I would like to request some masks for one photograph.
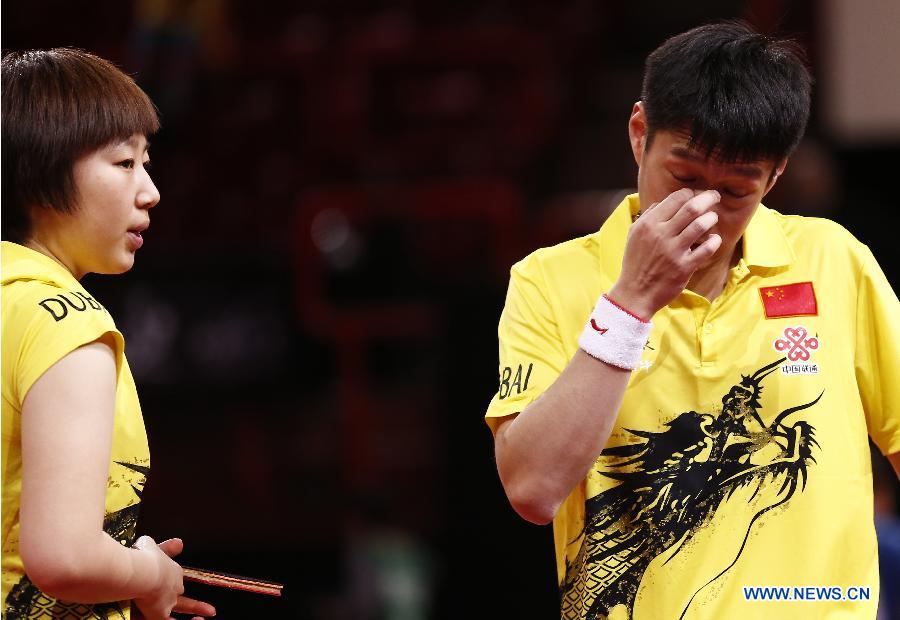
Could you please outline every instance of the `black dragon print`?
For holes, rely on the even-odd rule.
[[[26,620],[48,618],[118,620],[127,620],[127,615],[120,602],[93,604],[70,603],[53,598],[40,591],[25,574],[10,591],[6,598],[3,616],[4,620]],[[139,501],[123,509],[106,515],[103,526],[104,531],[124,546],[130,546],[136,541],[136,527],[140,504]],[[116,464],[140,475],[139,486],[129,483],[138,499],[141,499],[143,485],[149,473],[149,467],[117,461]]]
[[[682,619],[697,594],[736,564],[750,536],[750,528],[764,514],[788,502],[797,490],[805,488],[808,467],[814,462],[815,429],[805,421],[788,422],[789,416],[814,406],[825,392],[812,401],[784,410],[767,426],[759,415],[763,379],[776,370],[786,358],[782,358],[744,377],[722,399],[722,411],[717,415],[692,411],[681,413],[661,433],[626,429],[641,441],[604,450],[602,455],[610,458],[609,469],[601,474],[620,483],[586,501],[585,526],[575,541],[582,540],[576,560],[567,562],[565,579],[561,587],[561,618],[599,620],[607,617],[613,609],[623,605],[629,618],[633,615],[636,594],[650,563],[665,552],[668,562],[682,552],[700,530],[710,525],[717,510],[741,489],[753,498],[764,491],[773,498],[761,504],[749,522],[736,555],[727,567],[694,592],[681,614]]]

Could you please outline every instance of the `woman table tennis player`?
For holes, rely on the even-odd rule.
[[[179,538],[157,544],[147,535],[134,540],[140,496],[149,470],[149,449],[135,386],[124,352],[124,340],[106,309],[79,282],[86,273],[119,274],[131,269],[159,195],[148,173],[148,139],[159,127],[156,111],[146,94],[125,74],[105,60],[77,49],[13,52],[2,58],[2,603],[3,618],[10,620],[21,618],[171,618],[174,612],[206,617],[216,614],[211,605],[183,597],[183,570],[172,558],[183,549]]]

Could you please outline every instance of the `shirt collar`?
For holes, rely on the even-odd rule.
[[[78,280],[64,267],[49,257],[25,246],[7,241],[1,241],[0,246],[0,254],[2,258],[2,283],[6,284],[18,280],[37,280],[60,286],[81,288]]]
[[[750,221],[743,235],[743,258],[747,265],[768,268],[788,266],[794,261],[795,256],[776,213],[772,210],[760,204]]]

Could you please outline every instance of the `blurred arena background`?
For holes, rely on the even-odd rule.
[[[160,108],[163,128],[152,144],[152,174],[163,196],[134,270],[123,278],[92,278],[85,284],[109,307],[126,337],[151,442],[153,466],[142,509],[141,533],[186,539],[185,563],[285,582],[282,600],[189,586],[189,592],[217,604],[220,618],[384,619],[551,618],[557,614],[551,529],[525,524],[508,507],[493,465],[492,440],[481,416],[496,386],[496,328],[511,264],[535,248],[594,231],[637,178],[626,135],[627,114],[639,94],[643,57],[667,36],[715,18],[744,17],[765,31],[792,32],[806,45],[818,83],[809,134],[766,204],[784,212],[833,217],[870,245],[896,290],[900,290],[900,191],[900,4],[893,0],[532,1],[491,0],[443,2],[160,0],[70,2],[33,0],[2,6],[3,50],[75,45],[111,59],[133,75]],[[881,476],[880,521],[895,529],[897,484],[890,472]]]

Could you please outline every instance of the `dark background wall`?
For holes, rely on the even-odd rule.
[[[2,6],[2,49],[79,46],[109,58],[133,75],[159,106],[163,128],[152,145],[153,176],[163,196],[134,270],[121,278],[90,277],[86,285],[109,307],[126,336],[128,356],[138,382],[154,460],[140,527],[158,540],[176,535],[186,539],[185,563],[286,582],[281,600],[191,586],[189,592],[218,604],[220,618],[550,618],[557,612],[551,529],[526,524],[510,510],[496,477],[490,434],[481,418],[496,386],[496,329],[510,264],[535,248],[595,230],[636,176],[626,137],[626,118],[639,93],[643,57],[667,36],[717,17],[745,17],[767,32],[779,26],[804,41],[820,83],[829,79],[822,55],[824,7],[813,0],[662,2],[434,2],[159,0],[71,2],[33,0]],[[823,118],[820,88],[810,132],[769,203],[782,211],[832,216],[871,246],[896,289],[900,286],[896,173],[900,160],[900,138],[839,140]]]

